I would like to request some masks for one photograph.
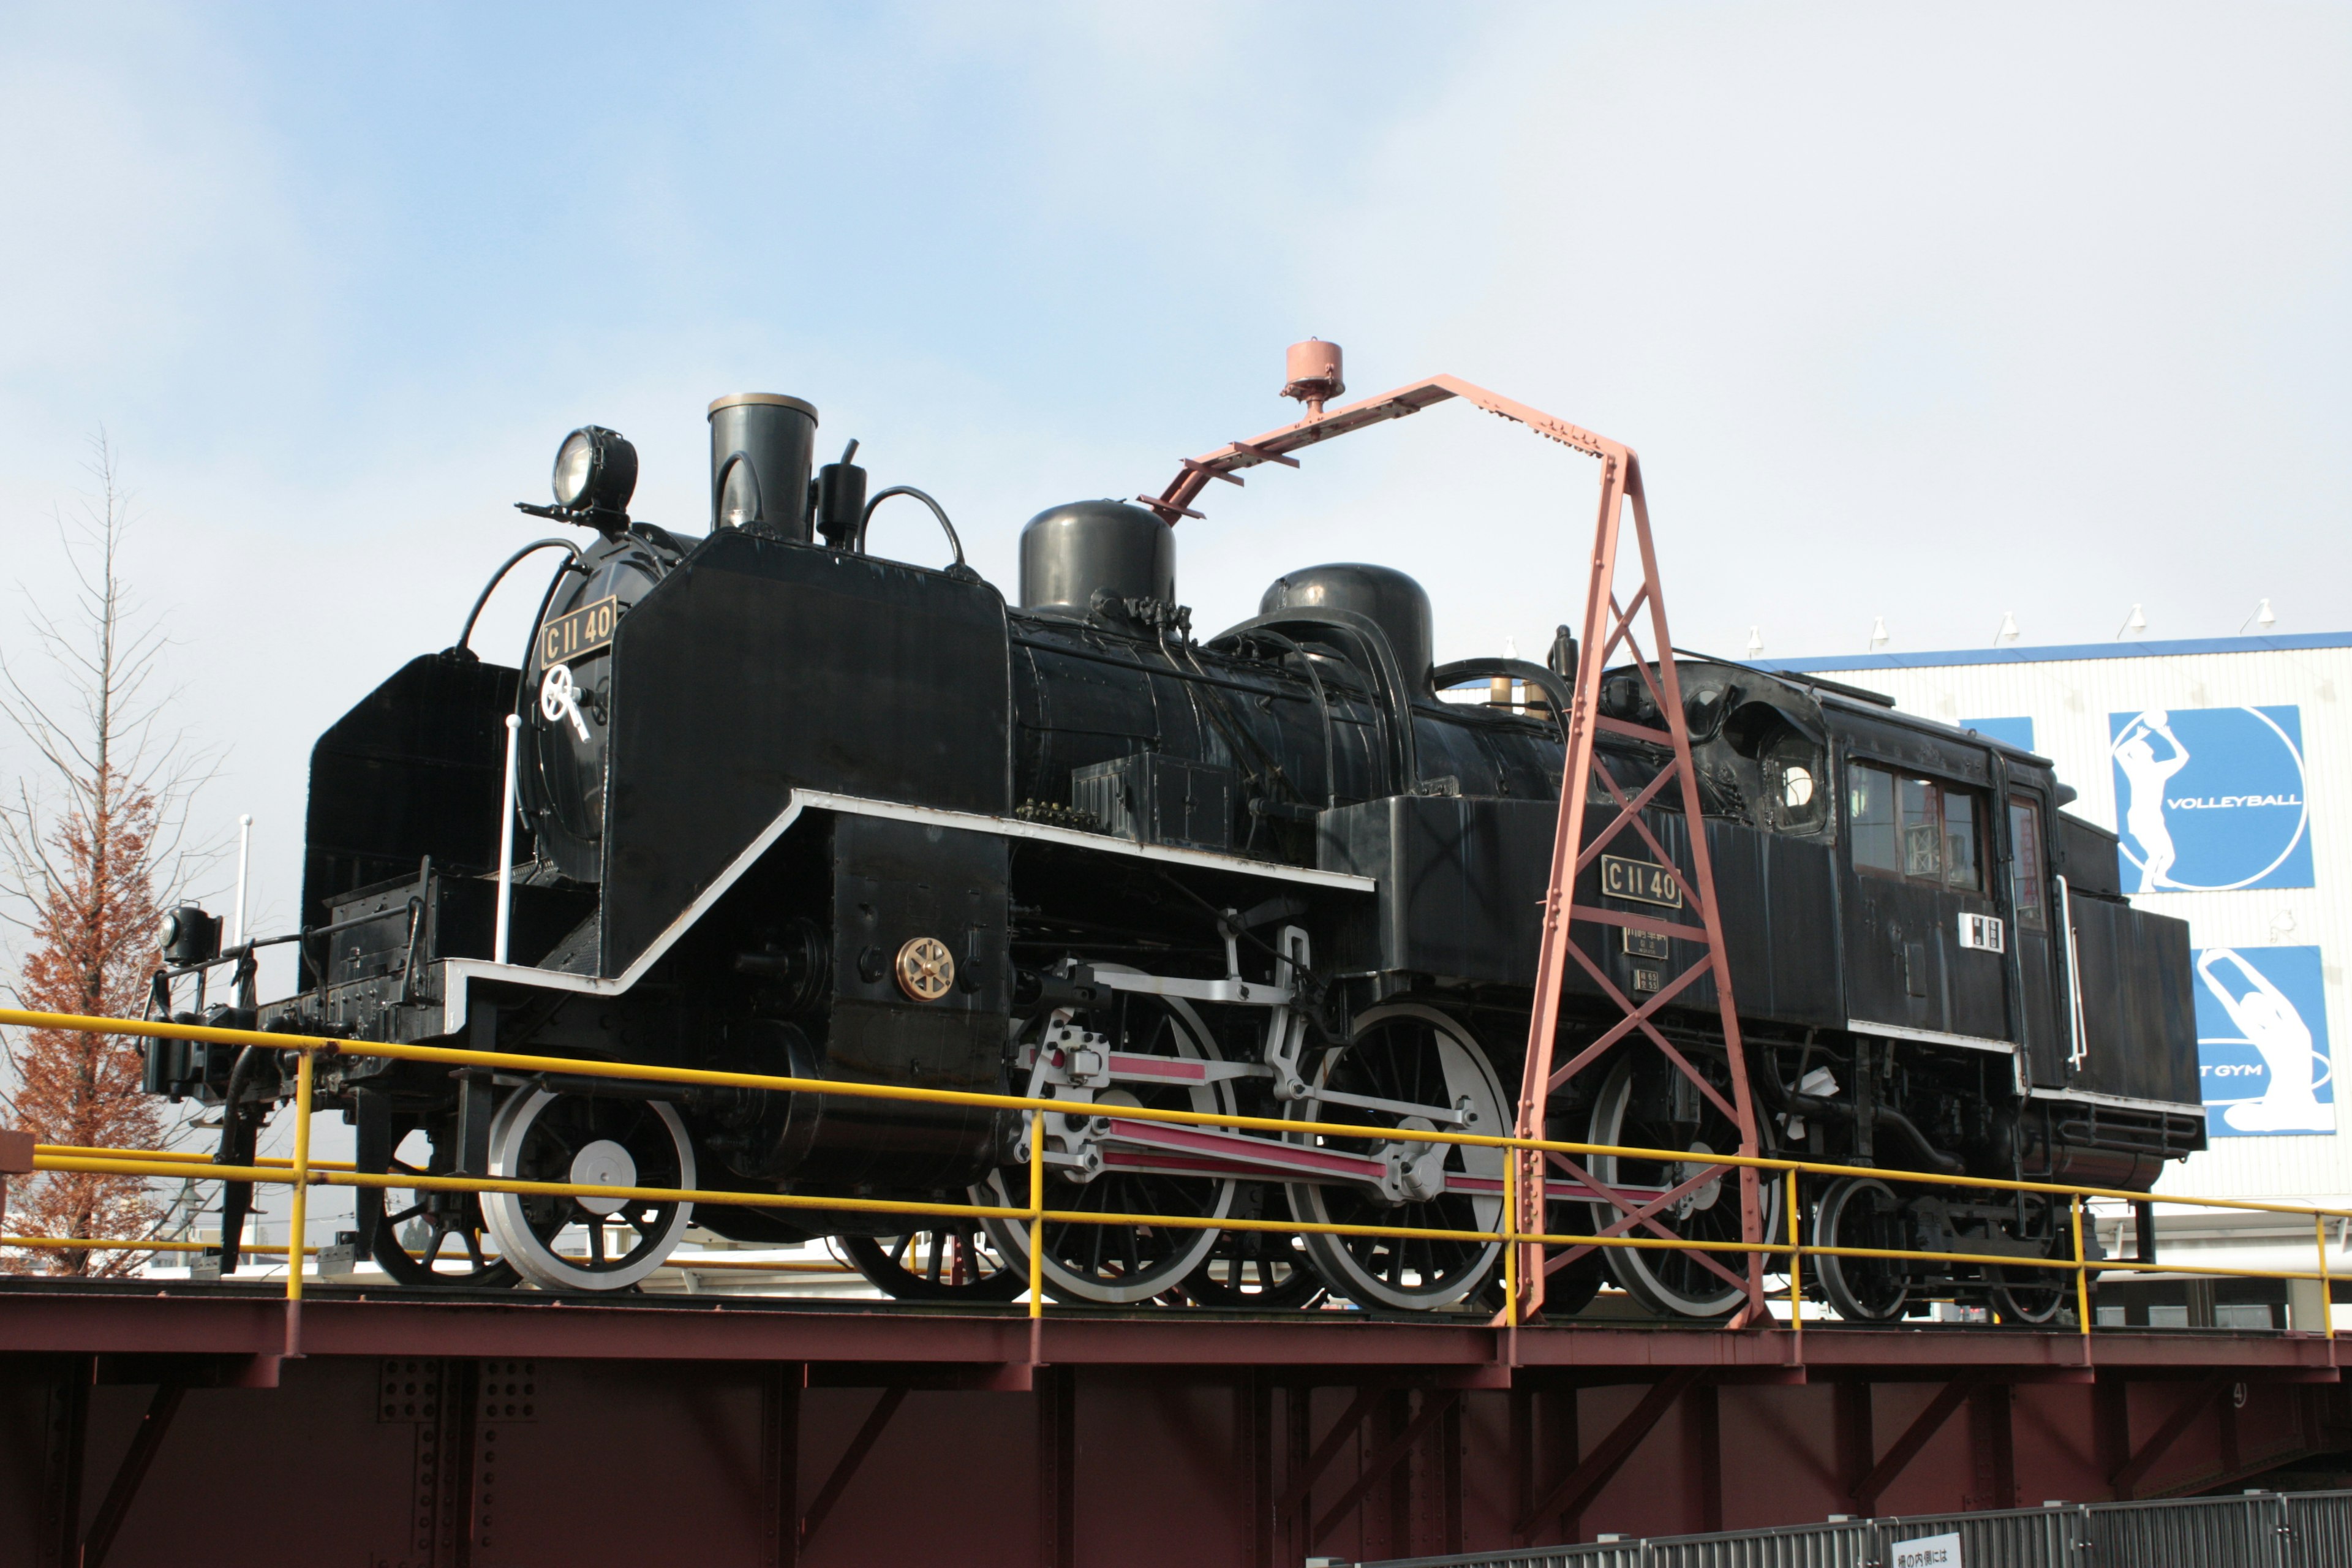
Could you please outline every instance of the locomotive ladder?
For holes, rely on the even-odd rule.
[[[1213,479],[1241,484],[1238,471],[1267,462],[1297,468],[1291,452],[1457,397],[1601,462],[1601,499],[1588,570],[1580,647],[1534,999],[1516,1124],[1518,1137],[1544,1138],[1550,1094],[1612,1049],[1638,1037],[1648,1041],[1737,1127],[1741,1157],[1761,1152],[1692,752],[1638,462],[1633,449],[1451,375],[1437,375],[1188,460],[1159,497],[1139,497],[1169,522],[1202,515],[1189,505]],[[1675,1236],[1660,1215],[1735,1168],[1697,1159],[1675,1166],[1664,1193],[1612,1191],[1577,1159],[1553,1152],[1513,1151],[1514,1234],[1546,1233],[1548,1164],[1606,1200],[1618,1214],[1596,1237]],[[1575,886],[1609,846],[1631,834],[1675,882],[1697,925],[1576,902]],[[1650,931],[1699,947],[1701,954],[1637,1005],[1574,940],[1578,927]],[[1664,1037],[1652,1019],[1702,976],[1711,976],[1729,1065],[1730,1099]],[[1554,1060],[1563,984],[1572,958],[1619,1012],[1617,1021],[1563,1062]],[[1603,731],[1670,750],[1672,761],[1629,797],[1598,754],[1594,740]],[[1602,715],[1598,699],[1610,658],[1626,653],[1664,728]],[[1517,1249],[1516,1318],[1540,1311],[1548,1275],[1594,1250],[1590,1244],[1553,1251],[1529,1241]],[[1744,1277],[1705,1251],[1688,1254],[1746,1296],[1734,1326],[1764,1321],[1763,1253],[1748,1252]],[[1689,842],[1690,872],[1679,868],[1640,816],[1671,785],[1677,792]],[[1756,1247],[1765,1241],[1759,1175],[1752,1165],[1738,1169],[1742,1243]],[[1618,595],[1627,501],[1641,579],[1627,599]],[[1584,844],[1589,788],[1597,783],[1617,813]]]

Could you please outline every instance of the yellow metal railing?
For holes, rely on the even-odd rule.
[[[1780,1242],[1563,1234],[1518,1227],[1519,1159],[1505,1159],[1504,1229],[1485,1230],[1046,1209],[1044,1114],[1072,1103],[1034,1097],[709,1070],[0,1009],[0,1026],[256,1046],[298,1055],[294,1156],[223,1166],[198,1153],[38,1145],[35,1170],[286,1184],[293,1188],[293,1235],[302,1234],[309,1186],[490,1193],[1003,1220],[1028,1226],[1032,1339],[1043,1312],[1043,1226],[1049,1224],[1117,1225],[1496,1243],[1504,1247],[1507,1326],[1517,1327],[1521,1247],[1602,1247],[1731,1254],[1786,1258],[1791,1331],[1802,1333],[1801,1283],[1804,1258],[1843,1258],[2064,1271],[2073,1274],[2081,1333],[2094,1329],[2088,1297],[2091,1272],[2147,1272],[2318,1281],[2326,1336],[2334,1339],[2325,1220],[2352,1220],[2352,1210],[2238,1199],[2165,1194],[2168,1205],[2308,1216],[2313,1222],[2317,1268],[2292,1270],[2088,1258],[2084,1246],[2083,1203],[2094,1197],[2147,1204],[2149,1193],[2090,1186],[1832,1164],[1769,1156],[1742,1156],[1432,1130],[1426,1131],[1122,1105],[1127,1119],[1344,1139],[1415,1142],[1782,1173],[1786,1182],[1789,1240]],[[1028,1204],[1016,1206],[355,1171],[349,1163],[310,1159],[309,1124],[315,1058],[322,1053],[690,1086],[731,1087],[1028,1111],[1030,1123]],[[2072,1258],[2059,1258],[1804,1244],[1796,1194],[1799,1174],[2025,1193],[2068,1200]],[[303,1260],[289,1256],[288,1354],[299,1354]],[[71,1245],[183,1250],[199,1243],[75,1242]],[[686,1258],[675,1267],[775,1267]],[[0,1246],[47,1244],[52,1238],[0,1238]]]
[[[174,1238],[92,1238],[0,1235],[0,1249],[200,1253],[219,1250],[220,1243]],[[770,1273],[855,1274],[858,1270],[847,1264],[792,1259],[745,1259],[694,1253],[674,1253],[659,1267],[678,1271],[727,1270]],[[281,1244],[241,1243],[239,1253],[262,1257],[283,1257],[289,1248]],[[315,1245],[304,1246],[305,1257],[314,1258],[325,1250]],[[568,1262],[585,1262],[588,1258],[564,1255]],[[486,1260],[497,1261],[498,1253],[485,1252]],[[410,1254],[421,1261],[423,1255]]]

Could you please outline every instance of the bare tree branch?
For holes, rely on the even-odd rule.
[[[188,841],[190,803],[219,760],[167,722],[180,691],[158,689],[172,644],[128,590],[121,570],[133,518],[114,448],[101,429],[87,466],[97,486],[70,521],[61,510],[55,520],[72,588],[55,612],[26,592],[31,664],[0,656],[0,718],[26,745],[36,763],[0,803],[0,921],[25,943],[5,991],[24,1009],[109,1017],[136,1016],[156,962],[157,914],[215,852]],[[59,1031],[0,1031],[0,1100],[16,1124],[42,1142],[108,1147],[162,1147],[168,1135],[160,1104],[142,1091],[142,1055],[132,1040]],[[19,1180],[16,1203],[24,1226],[40,1235],[149,1239],[168,1215],[142,1178],[51,1172]],[[68,1273],[123,1273],[137,1267],[145,1254],[79,1252],[46,1258],[40,1266]],[[10,1258],[0,1268],[34,1267]]]

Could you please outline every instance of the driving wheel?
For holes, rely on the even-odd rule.
[[[1708,1167],[1710,1155],[1738,1152],[1739,1129],[1707,1097],[1679,1089],[1671,1077],[1680,1070],[1664,1058],[1621,1056],[1595,1097],[1588,1142],[1622,1147],[1685,1151],[1691,1159],[1668,1161],[1614,1155],[1593,1155],[1590,1168],[1596,1180],[1613,1188],[1661,1192],[1679,1186]],[[1748,1262],[1739,1252],[1655,1247],[1605,1247],[1609,1268],[1627,1292],[1654,1311],[1692,1318],[1713,1318],[1731,1311],[1745,1300],[1746,1290],[1701,1260],[1706,1258],[1737,1276]],[[1682,1239],[1735,1243],[1742,1240],[1741,1177],[1738,1169],[1727,1167],[1652,1217]],[[1758,1184],[1763,1241],[1776,1241],[1780,1226],[1780,1183],[1765,1179]],[[1591,1219],[1597,1233],[1622,1217],[1612,1205],[1593,1204]],[[1656,1237],[1657,1233],[1638,1227],[1627,1235]],[[1674,1107],[1678,1098],[1685,1103],[1679,1118]]]
[[[1316,1066],[1313,1089],[1459,1113],[1464,1120],[1439,1121],[1404,1110],[1372,1109],[1310,1096],[1287,1103],[1286,1120],[1362,1125],[1363,1136],[1295,1132],[1290,1142],[1361,1155],[1388,1163],[1391,1178],[1383,1185],[1293,1183],[1288,1188],[1293,1211],[1307,1223],[1469,1232],[1461,1238],[1307,1233],[1305,1250],[1333,1291],[1362,1305],[1423,1311],[1449,1306],[1470,1296],[1500,1263],[1502,1244],[1475,1233],[1494,1233],[1503,1219],[1504,1152],[1488,1146],[1412,1142],[1382,1136],[1391,1130],[1508,1133],[1512,1119],[1498,1079],[1475,1038],[1463,1023],[1429,1005],[1397,1002],[1366,1011],[1347,1043],[1324,1050]],[[1479,1190],[1465,1192],[1447,1178],[1470,1178]]]
[[[413,1288],[506,1289],[517,1284],[520,1275],[489,1244],[478,1194],[427,1188],[356,1188],[357,1218],[363,1232],[373,1219],[371,1257],[393,1281]],[[454,1113],[393,1126],[394,1149],[386,1168],[390,1175],[448,1175],[455,1170]]]
[[[1047,1164],[1045,1198],[1046,1209],[1136,1217],[1044,1224],[1041,1275],[1046,1292],[1057,1300],[1125,1305],[1145,1302],[1183,1283],[1216,1247],[1219,1232],[1213,1224],[1230,1211],[1237,1184],[1233,1178],[1183,1173],[1183,1157],[1160,1157],[1144,1151],[1112,1149],[1094,1165]],[[1163,1080],[1116,1080],[1092,1097],[1085,1112],[1048,1112],[1043,1117],[1049,1150],[1101,1152],[1093,1142],[1097,1125],[1126,1106],[1230,1114],[1234,1108],[1229,1083],[1174,1076]],[[1141,993],[1118,992],[1096,1018],[1113,1053],[1201,1061],[1220,1059],[1213,1037],[1187,1002]],[[1026,1207],[1029,1169],[1018,1162],[998,1169],[971,1192],[973,1202],[992,1206]],[[1024,1288],[1029,1260],[1029,1226],[1021,1220],[991,1218],[984,1225],[998,1251],[1019,1269]],[[1152,1215],[1191,1219],[1192,1225],[1157,1224]],[[1045,1098],[1069,1098],[1070,1090],[1048,1085]],[[1097,973],[1134,973],[1097,963]],[[1028,1130],[1024,1121],[1022,1142],[1024,1162]]]
[[[1011,1301],[1026,1289],[1025,1272],[998,1249],[977,1221],[940,1220],[929,1229],[887,1237],[845,1236],[835,1238],[844,1257],[871,1283],[893,1299],[910,1300],[996,1302]]]
[[[1211,1308],[1274,1310],[1305,1308],[1324,1293],[1324,1282],[1307,1254],[1302,1237],[1259,1229],[1231,1229],[1221,1232],[1208,1257],[1182,1284],[1182,1295],[1195,1305]],[[1244,1183],[1233,1213],[1243,1218],[1274,1220],[1292,1218],[1283,1189],[1276,1184]]]

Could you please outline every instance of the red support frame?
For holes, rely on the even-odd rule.
[[[1760,1147],[1685,714],[1637,455],[1631,447],[1454,376],[1436,375],[1187,460],[1158,497],[1139,497],[1170,524],[1202,514],[1190,506],[1213,479],[1240,483],[1237,471],[1269,462],[1297,468],[1295,451],[1457,398],[1594,458],[1602,466],[1593,544],[1586,563],[1580,659],[1567,725],[1567,752],[1516,1131],[1520,1137],[1542,1138],[1549,1097],[1571,1076],[1637,1034],[1654,1047],[1738,1128],[1739,1155],[1755,1157]],[[1578,904],[1575,881],[1610,845],[1629,832],[1672,878],[1697,924]],[[1573,940],[1578,926],[1643,930],[1699,947],[1699,957],[1639,1005],[1622,994]],[[1660,1032],[1652,1018],[1703,974],[1712,977],[1732,1086],[1728,1099]],[[1617,1023],[1555,1065],[1560,1007],[1571,958],[1621,1015]],[[1601,760],[1594,742],[1606,732],[1669,749],[1673,761],[1629,798]],[[1611,658],[1627,655],[1664,722],[1661,730],[1601,714],[1601,683]],[[1515,1235],[1547,1232],[1545,1155],[1526,1150],[1517,1153]],[[1670,787],[1689,827],[1690,872],[1686,877],[1641,817]],[[1696,1255],[1747,1295],[1734,1326],[1764,1321],[1762,1252],[1750,1252],[1741,1278],[1706,1254]],[[1517,1270],[1522,1319],[1540,1311],[1548,1268],[1541,1243],[1528,1242]],[[1754,1247],[1766,1240],[1759,1173],[1738,1167],[1742,1242]],[[1622,1215],[1603,1235],[1640,1227],[1669,1235],[1653,1215],[1664,1205],[1613,1194],[1585,1178]],[[1586,841],[1589,786],[1597,782],[1616,813]],[[1717,1178],[1729,1166],[1685,1167],[1677,1190]],[[1629,505],[1635,580],[1620,595]],[[1585,1250],[1577,1247],[1554,1258],[1551,1268]]]

